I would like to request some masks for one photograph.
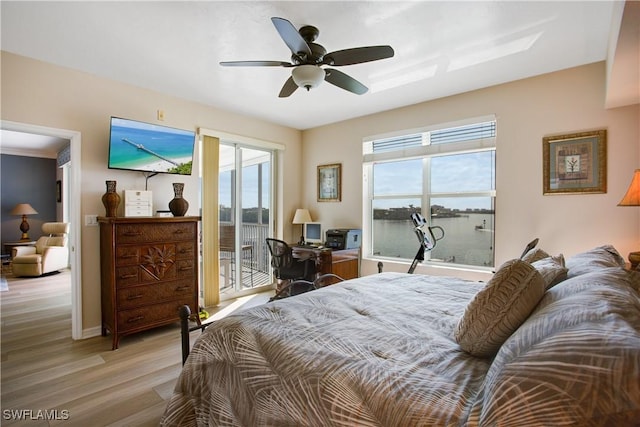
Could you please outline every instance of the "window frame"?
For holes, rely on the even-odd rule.
[[[435,198],[490,197],[495,219],[497,213],[496,209],[497,193],[496,189],[497,123],[495,114],[458,121],[439,124],[422,128],[401,131],[367,137],[363,139],[363,233],[362,257],[367,259],[394,262],[401,262],[412,261],[408,259],[373,254],[373,219],[374,211],[373,207],[376,200],[409,199],[417,199],[421,201],[422,213],[431,224],[431,200]],[[477,191],[445,192],[431,192],[430,184],[431,168],[431,159],[435,157],[479,152],[493,151],[493,183],[491,190]],[[399,161],[422,158],[422,194],[408,193],[378,196],[374,195],[374,177],[373,172],[375,164]],[[488,137],[484,136],[480,138],[455,142],[438,143],[434,144],[430,142],[431,133],[449,129],[482,124],[489,122],[493,123],[493,135]],[[411,137],[422,133],[422,145],[405,147],[394,150],[386,150],[374,153],[374,141],[396,138],[400,139],[404,136]],[[430,261],[430,265],[482,270],[493,270],[495,266],[495,229],[493,235],[493,265],[489,267],[448,262]],[[430,259],[430,252],[425,252],[425,260]]]

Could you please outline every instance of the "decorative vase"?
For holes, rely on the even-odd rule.
[[[173,183],[174,193],[174,197],[169,203],[169,208],[171,212],[174,216],[184,216],[188,209],[189,205],[188,201],[183,198],[184,183]]]
[[[106,217],[117,217],[117,210],[121,199],[119,195],[116,191],[116,181],[106,180],[106,193],[102,197],[102,202],[105,207],[106,211]]]

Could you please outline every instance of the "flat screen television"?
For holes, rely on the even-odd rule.
[[[195,140],[195,132],[115,117],[111,117],[110,130],[108,168],[113,169],[131,170],[149,173],[163,173],[191,175]]]
[[[323,245],[324,243],[322,225],[318,222],[308,222],[303,224],[303,234],[305,241],[305,243]]]

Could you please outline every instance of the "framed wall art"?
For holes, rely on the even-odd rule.
[[[564,135],[543,137],[543,194],[547,195],[551,194],[606,193],[607,176],[606,139],[606,130],[591,131]]]
[[[330,164],[326,165],[319,165],[317,169],[317,175],[318,195],[317,200],[320,202],[334,202],[341,201],[341,164]]]

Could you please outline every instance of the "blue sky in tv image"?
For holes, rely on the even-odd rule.
[[[152,172],[166,172],[190,174],[195,140],[195,132],[113,117],[111,121],[109,151],[109,168],[124,169]],[[189,167],[183,169],[175,169],[187,163]]]

